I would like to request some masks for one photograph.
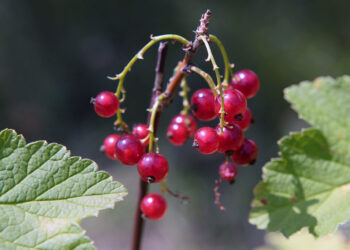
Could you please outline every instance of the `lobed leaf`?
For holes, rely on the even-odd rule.
[[[90,160],[70,156],[70,152],[63,146],[55,143],[49,144],[43,140],[27,144],[22,135],[17,135],[14,130],[7,129],[0,132],[0,249],[95,249],[90,240],[85,235],[78,223],[81,219],[90,216],[97,216],[99,210],[113,207],[115,202],[122,200],[127,193],[125,188],[120,183],[113,181],[111,176],[106,172],[98,171],[96,163]]]
[[[285,90],[285,98],[290,102],[301,118],[310,123],[313,127],[290,135],[282,139],[279,143],[281,158],[273,159],[263,167],[263,179],[257,186],[255,190],[255,198],[252,203],[253,207],[250,216],[250,222],[259,228],[271,231],[280,231],[288,237],[306,226],[314,236],[323,236],[335,231],[338,225],[350,219],[350,117],[346,115],[350,113],[350,77],[345,76],[337,79],[326,77],[321,77],[312,82],[303,82],[298,85],[290,87]]]

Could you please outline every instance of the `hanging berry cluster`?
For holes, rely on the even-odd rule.
[[[247,106],[247,99],[251,98],[256,95],[260,84],[259,79],[252,70],[240,70],[234,74],[225,49],[220,41],[216,36],[208,34],[208,25],[211,14],[209,10],[201,16],[200,24],[195,32],[195,40],[191,42],[181,36],[172,34],[156,36],[151,36],[151,40],[134,56],[121,73],[109,79],[118,80],[118,87],[115,93],[107,91],[102,92],[92,101],[97,114],[102,117],[111,117],[116,115],[117,119],[114,124],[120,133],[107,136],[103,144],[103,150],[108,157],[114,160],[118,160],[125,165],[132,166],[137,164],[138,173],[143,181],[149,183],[162,183],[162,194],[166,191],[175,196],[181,196],[170,191],[164,182],[169,170],[169,165],[166,157],[159,152],[156,133],[161,112],[168,106],[178,88],[181,87],[180,95],[183,99],[183,110],[171,120],[166,133],[168,139],[173,145],[180,146],[186,143],[189,138],[193,137],[193,146],[203,154],[211,154],[218,152],[224,154],[225,161],[220,166],[218,170],[219,178],[215,191],[217,197],[216,202],[224,210],[219,200],[218,188],[223,180],[233,183],[238,173],[236,164],[243,166],[254,163],[258,153],[258,149],[254,141],[244,137],[244,133],[249,127],[252,121],[252,112]],[[163,40],[170,40],[181,43],[185,52],[184,58],[175,68],[173,77],[169,81],[164,92],[162,88],[164,66],[167,47],[167,43],[162,43],[159,49],[155,83],[147,124],[135,124],[131,131],[122,117],[124,110],[119,107],[126,100],[126,92],[124,88],[125,77],[133,65],[138,59],[142,59],[145,52],[153,45]],[[139,203],[139,208],[146,217],[152,219],[159,219],[165,214],[167,207],[165,199],[157,193],[153,193],[143,196]],[[204,45],[209,57],[205,60],[211,62],[216,77],[216,81],[206,72],[191,63],[192,58],[198,49]],[[189,88],[185,77],[191,73],[200,74],[209,87],[203,88],[194,92],[190,100],[188,100]],[[215,44],[219,47],[225,63],[225,74],[222,78],[209,44]],[[197,129],[197,121],[209,121],[219,118],[219,123],[215,128],[207,126]],[[193,116],[189,114],[191,109]]]

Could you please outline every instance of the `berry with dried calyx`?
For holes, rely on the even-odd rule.
[[[217,151],[217,150],[219,146],[219,137],[214,129],[210,127],[202,127],[196,131],[194,136],[193,147],[197,148],[199,152],[203,153],[204,154],[211,154]]]
[[[153,153],[148,153],[144,155],[143,156],[138,163],[138,171],[140,175],[141,178],[145,181],[151,183],[155,183],[159,182],[165,178],[168,172],[169,168],[168,163],[165,157],[162,155],[158,153],[152,152]]]
[[[247,106],[247,102],[245,97],[241,92],[237,90],[227,89],[228,90],[224,90],[223,94],[224,100],[224,108],[222,111],[221,107],[221,97],[217,95],[215,102],[215,106],[216,112],[218,117],[221,117],[221,112],[223,111],[225,112],[225,116],[224,117],[225,121],[230,122],[235,121],[236,117],[245,112]]]
[[[245,112],[242,115],[241,119],[239,120],[236,119],[232,122],[240,126],[240,128],[244,131],[246,131],[249,127],[252,122],[252,114],[251,110],[247,107]]]
[[[233,156],[232,154],[232,159],[235,163],[240,165],[243,166],[250,164],[254,164],[256,160],[258,153],[258,148],[256,144],[253,140],[248,139],[244,139],[244,141],[242,145],[238,150],[234,151]]]
[[[115,94],[112,92],[106,91],[102,91],[104,92],[99,93],[96,98],[92,99],[92,103],[94,104],[94,108],[97,114],[102,117],[110,117],[116,114],[117,111],[119,107],[119,101]]]
[[[209,89],[199,89],[192,95],[191,100],[191,108],[194,116],[199,120],[204,121],[208,121],[212,120],[216,117],[215,106],[215,98],[213,92]]]
[[[179,146],[185,144],[187,140],[189,137],[189,130],[186,126],[186,125],[179,123],[171,123],[168,128],[167,130],[167,134],[166,134],[169,141],[174,145]]]

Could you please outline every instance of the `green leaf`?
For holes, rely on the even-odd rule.
[[[350,219],[350,77],[346,76],[336,79],[325,77],[319,78],[312,82],[303,82],[298,85],[290,87],[285,90],[285,97],[302,118],[314,127],[298,133],[294,133],[282,139],[279,143],[281,158],[273,159],[263,167],[263,179],[257,186],[255,190],[255,198],[252,203],[253,207],[250,216],[250,222],[259,228],[271,231],[281,231],[284,235],[289,236],[306,226],[314,236],[323,236],[335,231],[338,225]]]
[[[0,132],[0,249],[95,249],[90,240],[85,235],[78,223],[81,219],[90,216],[97,216],[99,210],[113,207],[114,203],[121,200],[127,193],[125,188],[120,183],[113,181],[111,176],[107,172],[97,171],[97,165],[93,161],[76,157],[70,157],[70,152],[63,146],[55,143],[49,144],[43,140],[27,144],[21,135],[17,135],[15,131],[7,129]]]
[[[350,246],[347,244],[346,239],[340,232],[335,232],[337,233],[318,239],[314,239],[314,237],[304,230],[299,233],[294,235],[288,239],[287,239],[278,233],[270,233],[266,235],[266,239],[267,245],[253,249],[256,250],[295,250],[299,249],[316,250],[350,250]]]

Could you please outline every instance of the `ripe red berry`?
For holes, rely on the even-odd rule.
[[[240,128],[244,131],[246,131],[249,127],[252,121],[252,114],[251,110],[247,107],[246,111],[242,114],[241,120],[237,121],[239,120],[235,120],[232,122],[240,126]]]
[[[142,199],[141,204],[141,210],[146,217],[155,220],[157,220],[161,218],[165,215],[167,208],[167,204],[165,199],[160,195],[156,193],[152,193],[147,195]]]
[[[116,154],[119,161],[126,165],[135,165],[141,158],[145,152],[144,146],[141,143],[138,137],[135,136],[130,134],[126,134],[128,135],[121,135],[116,144]]]
[[[217,151],[217,150],[219,146],[219,137],[214,129],[210,127],[202,127],[195,132],[193,146],[197,148],[201,153],[206,154],[211,154]]]
[[[233,150],[237,150],[242,144],[244,140],[244,136],[243,132],[239,127],[238,125],[234,124],[229,124],[229,126],[225,127],[224,125],[222,134],[221,131],[220,124],[216,126],[216,131],[218,135],[219,139],[219,144],[218,151],[222,153]]]
[[[181,114],[177,114],[171,121],[171,123],[183,124],[188,128],[189,132],[189,137],[193,136],[194,133],[197,128],[197,123],[193,116],[189,115],[190,114],[185,115]]]
[[[194,115],[198,120],[207,121],[213,120],[216,116],[215,107],[215,99],[214,95],[210,89],[199,89],[192,95],[191,100],[191,105],[192,111]]]
[[[242,145],[238,150],[234,151],[233,156],[232,154],[232,159],[235,163],[243,166],[246,165],[250,164],[254,164],[257,156],[258,154],[258,148],[254,141],[247,139],[245,139]]]
[[[95,99],[92,99],[93,104],[94,102],[94,107],[97,114],[102,117],[110,117],[116,114],[117,111],[119,107],[119,101],[117,97],[116,97],[114,93],[107,91],[102,91],[104,92],[99,93]]]
[[[238,90],[242,92],[246,97],[247,98],[251,98],[256,95],[259,89],[260,85],[260,81],[256,74],[253,71],[246,69],[239,71],[235,73],[235,75],[232,79],[230,84],[233,88]]]
[[[120,136],[119,134],[110,134],[112,135],[108,135],[104,140],[103,147],[103,149],[107,157],[111,158],[109,159],[117,160],[116,151],[116,150],[115,146]]]
[[[170,142],[175,145],[179,146],[185,144],[187,140],[189,137],[189,131],[185,124],[179,123],[171,123],[168,128],[167,131],[167,137]]]
[[[231,182],[234,180],[238,173],[237,167],[232,163],[228,162],[224,162],[224,163],[220,165],[219,170],[219,174],[221,178],[229,182]]]
[[[236,116],[242,114],[246,110],[247,102],[245,97],[241,92],[237,90],[228,89],[223,92],[224,96],[224,105],[225,117],[225,121],[229,122],[234,121]],[[215,104],[216,110],[217,115],[220,117],[221,113],[220,114],[221,104],[221,97],[217,96]]]
[[[143,124],[138,124],[133,126],[132,134],[136,136],[141,140],[145,139],[148,135],[149,133],[147,125]],[[149,142],[149,139],[148,139],[142,144],[145,146],[147,146]]]
[[[144,155],[138,163],[138,171],[142,179],[147,182],[157,183],[158,182],[165,178],[168,172],[169,167],[166,158],[162,155],[161,154],[152,152],[153,153],[148,153]]]

